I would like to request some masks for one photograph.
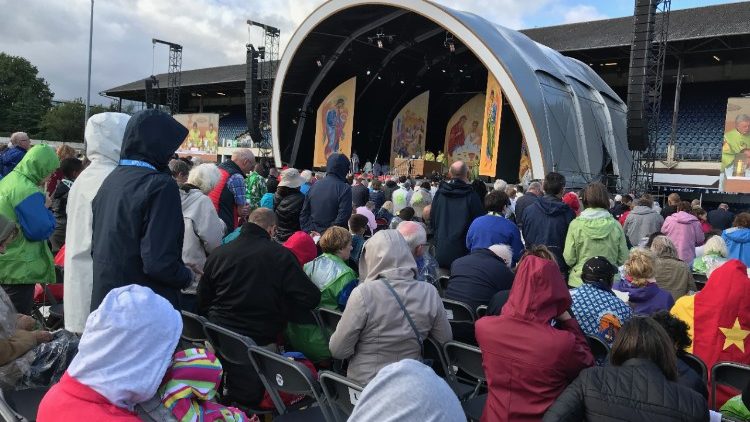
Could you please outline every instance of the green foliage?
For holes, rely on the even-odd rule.
[[[36,137],[40,136],[40,122],[44,114],[50,109],[53,96],[48,84],[44,79],[39,77],[37,68],[24,58],[12,56],[0,52],[0,136],[6,136],[15,131],[27,131],[31,137]]]
[[[85,104],[82,98],[78,98],[70,102],[61,103],[51,108],[44,116],[41,122],[43,138],[50,141],[83,142],[85,110]],[[107,107],[96,105],[92,105],[90,111],[90,115],[108,111],[115,111],[114,104]]]

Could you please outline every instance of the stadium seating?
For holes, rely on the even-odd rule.
[[[224,145],[224,140],[233,140],[233,139],[247,130],[247,124],[245,116],[241,114],[233,113],[220,118],[219,125],[219,133],[220,145]]]

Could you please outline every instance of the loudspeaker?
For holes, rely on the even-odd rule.
[[[259,85],[258,74],[259,62],[258,64],[259,53],[252,44],[247,44],[246,63],[245,100],[247,127],[254,142],[260,142],[259,119],[258,107]]]
[[[152,75],[144,80],[145,84],[145,101],[147,109],[158,108],[158,103],[159,81],[156,77]]]
[[[655,73],[655,66],[652,46],[654,39],[656,10],[660,0],[636,0],[634,14],[634,29],[629,68],[629,79],[627,97],[627,137],[629,149],[633,151],[645,151],[649,144],[649,101],[653,100],[652,93],[647,92],[654,82],[652,75]]]

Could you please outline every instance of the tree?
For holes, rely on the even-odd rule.
[[[85,109],[85,105],[81,97],[69,102],[63,102],[49,109],[43,117],[41,122],[42,130],[42,136],[46,139],[52,141],[79,142],[83,142]],[[109,108],[98,105],[92,105],[90,111],[90,115],[108,111],[112,111],[112,104]]]
[[[48,84],[44,79],[38,76],[38,69],[27,60],[21,57],[11,56],[0,52],[0,136],[6,136],[15,131],[27,131],[31,137],[37,137],[40,133],[40,122],[44,114],[50,109],[53,96]]]

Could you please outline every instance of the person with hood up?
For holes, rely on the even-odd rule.
[[[429,336],[441,345],[452,339],[451,327],[437,291],[432,285],[416,280],[417,266],[406,242],[397,230],[382,230],[375,234],[365,245],[360,262],[360,284],[352,292],[337,328],[330,339],[329,346],[332,356],[337,359],[349,359],[347,377],[363,385],[368,384],[382,368],[391,363],[407,359],[420,359],[423,341]]]
[[[300,192],[300,188],[303,184],[304,180],[300,175],[299,171],[293,168],[290,168],[283,171],[281,175],[281,181],[273,197],[273,209],[276,214],[278,222],[276,232],[276,239],[283,243],[294,233],[301,230],[300,221],[300,216],[305,200],[305,195]]]
[[[113,288],[106,294],[99,307],[90,314],[78,347],[78,352],[60,381],[49,390],[39,405],[37,422],[62,422],[86,420],[95,421],[140,421],[136,406],[150,400],[155,396],[170,363],[182,330],[182,321],[180,315],[169,302],[146,287],[135,285]]]
[[[679,259],[690,265],[695,257],[695,247],[703,244],[705,237],[699,220],[696,216],[692,214],[692,207],[690,203],[686,201],[682,201],[677,206],[677,212],[666,217],[661,230],[675,245]]]
[[[643,248],[634,248],[624,265],[625,277],[614,284],[613,289],[628,294],[628,302],[634,314],[641,315],[649,315],[657,311],[671,308],[674,303],[672,295],[658,286],[654,277],[655,273],[656,257],[650,250]]]
[[[662,235],[654,237],[651,243],[650,249],[656,256],[654,277],[658,286],[662,289],[669,291],[675,301],[685,295],[697,291],[696,285],[691,273],[690,267],[684,262],[677,257],[676,247],[668,237]]]
[[[85,129],[86,153],[90,163],[77,178],[68,195],[68,222],[66,230],[66,238],[64,268],[64,317],[66,330],[79,334],[83,332],[85,324],[91,308],[91,303],[93,280],[93,262],[91,254],[93,212],[91,205],[104,179],[117,167],[126,126],[130,118],[126,113],[98,113],[89,118]]]
[[[399,214],[400,210],[410,206],[412,196],[413,196],[412,184],[405,176],[401,176],[399,180],[399,188],[393,192],[392,197],[392,201],[394,205],[394,213]]]
[[[318,253],[317,247],[314,241],[310,235],[301,231],[297,231],[288,238],[283,244],[283,246],[290,250],[295,255],[301,267],[303,266],[317,257]]]
[[[394,422],[409,421],[432,422],[453,422],[465,420],[465,415],[456,395],[446,382],[429,367],[415,360],[405,359],[385,366],[367,385],[362,392],[349,420],[360,422]]]
[[[568,268],[563,257],[563,249],[570,222],[575,218],[575,214],[570,207],[561,200],[565,186],[565,177],[559,173],[551,172],[546,175],[543,185],[544,195],[532,204],[525,208],[521,218],[524,239],[528,248],[537,245],[544,245],[554,254],[561,273],[567,275]]]
[[[578,196],[575,192],[568,192],[563,195],[562,201],[570,207],[573,211],[576,216],[578,216],[581,214],[580,207],[581,203]]]
[[[415,210],[415,215],[419,220],[423,220],[423,212],[425,207],[431,204],[432,200],[432,195],[430,192],[430,183],[427,181],[420,183],[419,188],[415,189],[410,201],[409,205]]]
[[[436,248],[435,257],[441,268],[449,268],[454,260],[469,253],[464,242],[470,225],[476,218],[485,213],[478,195],[468,181],[468,167],[463,161],[457,161],[451,165],[449,172],[451,180],[441,182],[440,186],[433,199],[430,211],[430,224],[433,232]]]
[[[517,263],[524,249],[520,232],[516,224],[509,220],[505,216],[505,210],[510,205],[510,200],[505,192],[492,190],[485,198],[484,205],[487,214],[479,217],[474,220],[469,227],[466,237],[466,247],[471,252],[478,249],[486,249],[492,245],[501,244],[506,244],[512,247],[513,255],[512,266]]]
[[[718,235],[713,235],[704,243],[702,256],[696,258],[693,262],[693,272],[699,274],[710,276],[710,272],[717,267],[728,261],[728,252],[726,244],[722,237]]]
[[[482,422],[497,421],[537,421],[566,387],[576,378],[581,370],[595,364],[584,334],[576,321],[567,311],[572,303],[566,284],[554,262],[534,256],[528,255],[523,258],[519,265],[508,300],[504,305],[500,316],[487,316],[476,321],[475,326],[476,337],[482,353],[483,368],[487,378],[488,396],[482,417]]]
[[[639,198],[635,206],[629,213],[624,222],[623,229],[631,245],[636,246],[640,244],[642,240],[652,234],[660,231],[663,224],[664,220],[658,211],[652,208],[653,198],[647,194]]]
[[[150,288],[167,299],[175,308],[179,308],[180,290],[188,287],[194,278],[194,273],[181,261],[184,232],[184,224],[179,189],[167,168],[170,158],[187,135],[187,129],[168,114],[158,110],[150,109],[136,113],[128,122],[124,135],[119,165],[105,178],[92,203],[93,218],[92,228],[93,286],[91,304],[91,310],[96,309],[109,291],[125,284],[139,284]]]
[[[349,171],[350,165],[348,158],[344,155],[339,153],[329,155],[327,162],[327,176],[314,184],[310,189],[306,197],[300,216],[300,222],[302,230],[308,233],[312,232],[323,233],[328,227],[335,226],[347,228],[349,218],[352,212],[352,192],[351,187],[346,181],[346,176]]]
[[[181,309],[191,312],[195,312],[195,305],[197,301],[195,297],[200,276],[209,254],[220,245],[224,231],[224,223],[219,217],[210,199],[207,195],[216,185],[219,181],[221,174],[215,165],[206,163],[193,168],[189,173],[186,183],[180,187],[180,194],[184,227],[184,239],[182,249],[182,260],[186,265],[190,265],[200,270],[189,287],[183,290]]]
[[[20,227],[21,235],[16,236],[8,245],[4,254],[0,256],[0,283],[19,313],[29,315],[32,310],[35,283],[54,283],[56,279],[52,255],[47,244],[47,240],[55,229],[55,220],[53,215],[45,206],[45,194],[41,187],[46,178],[59,166],[59,161],[53,149],[46,145],[38,145],[31,148],[12,171],[0,180],[0,215],[15,223]]]
[[[733,223],[733,227],[727,229],[722,232],[722,237],[726,245],[728,253],[728,257],[741,260],[746,266],[750,264],[750,213],[743,212],[736,216]]]
[[[32,145],[29,136],[24,132],[16,132],[11,134],[9,143],[12,146],[4,152],[0,158],[0,178],[7,176],[22,160],[25,155]]]
[[[589,184],[584,191],[583,200],[585,210],[571,223],[567,233],[563,256],[567,265],[571,268],[568,284],[573,287],[578,287],[582,284],[581,275],[583,264],[592,256],[603,256],[611,263],[618,266],[623,264],[629,255],[625,235],[622,227],[609,212],[609,197],[604,185],[598,182]]]
[[[60,169],[62,176],[50,198],[52,201],[52,210],[55,218],[56,226],[54,231],[50,239],[51,251],[53,255],[56,255],[65,243],[66,230],[67,224],[67,202],[70,190],[75,180],[82,171],[83,167],[82,161],[76,158],[67,158],[61,161]]]

